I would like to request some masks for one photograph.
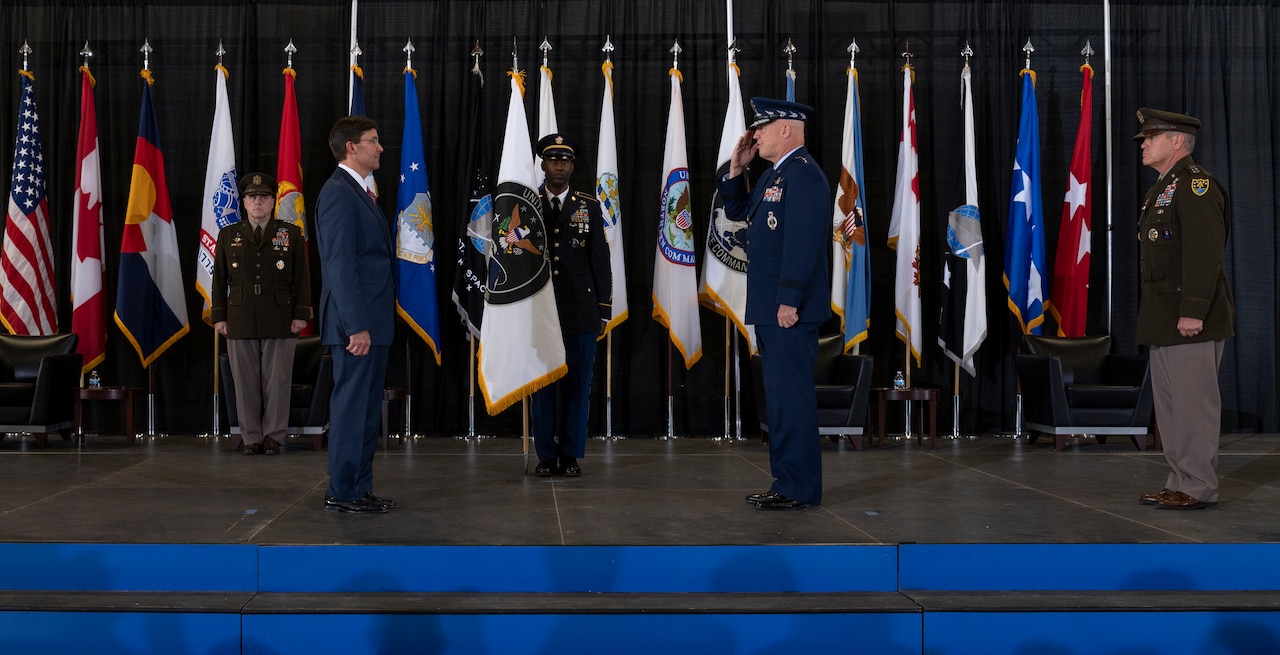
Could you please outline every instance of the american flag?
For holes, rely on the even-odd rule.
[[[40,145],[39,120],[33,90],[33,76],[27,71],[20,71],[22,81],[8,209],[3,248],[0,259],[0,320],[11,333],[25,335],[45,335],[58,333],[53,266],[42,153]]]

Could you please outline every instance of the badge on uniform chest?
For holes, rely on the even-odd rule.
[[[766,224],[770,230],[776,230],[778,225],[778,219],[772,211],[767,214],[766,220]]]
[[[782,200],[783,192],[782,187],[778,186],[771,186],[765,190],[763,201],[766,202],[779,202]]]

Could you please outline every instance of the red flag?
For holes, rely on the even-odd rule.
[[[33,89],[33,76],[29,71],[21,70],[22,91],[17,113],[18,117],[11,183],[7,206],[8,221],[5,226],[3,249],[0,253],[0,320],[10,333],[24,335],[50,335],[58,332],[52,252],[49,228],[45,178],[40,139],[40,126]]]
[[[1084,336],[1087,313],[1091,241],[1091,147],[1092,87],[1093,69],[1088,63],[1080,67],[1083,74],[1083,87],[1081,95],[1081,116],[1072,157],[1052,280],[1049,311],[1058,322],[1060,336]]]
[[[283,70],[284,78],[284,95],[278,151],[277,176],[276,218],[297,225],[305,238],[309,238],[306,226],[306,213],[303,192],[303,175],[301,159],[300,130],[294,80],[297,72],[290,66]],[[306,336],[313,334],[313,322],[309,321],[300,334]]]
[[[79,336],[77,350],[83,357],[83,372],[89,372],[104,360],[107,327],[104,297],[104,247],[100,163],[95,100],[93,90],[94,80],[87,67],[82,67],[81,119],[78,138],[75,199],[73,205],[73,247],[71,270],[72,331]]]
[[[302,193],[303,181],[301,158],[300,131],[294,81],[296,74],[293,67],[284,69],[284,97],[278,151],[277,178],[276,217],[283,221],[294,223],[307,235],[305,222],[306,216],[304,200]]]

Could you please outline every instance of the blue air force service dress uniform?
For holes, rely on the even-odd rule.
[[[1137,237],[1139,245],[1141,289],[1137,328],[1138,343],[1150,346],[1154,407],[1167,461],[1171,467],[1165,487],[1200,501],[1194,508],[1218,502],[1218,482],[1215,470],[1221,427],[1221,396],[1217,378],[1224,340],[1234,335],[1234,302],[1223,262],[1230,222],[1227,196],[1221,184],[1189,155],[1180,160],[1147,192],[1139,215]],[[1133,138],[1137,141],[1163,131],[1197,132],[1200,121],[1185,115],[1144,108],[1138,111],[1144,130]],[[1184,337],[1177,328],[1181,316],[1203,321],[1201,333]]]
[[[553,197],[543,189],[543,210],[548,231],[552,281],[566,355],[567,373],[563,378],[533,394],[531,401],[531,429],[539,462],[559,461],[558,471],[539,472],[574,475],[580,472],[575,459],[584,457],[589,411],[589,399],[597,338],[603,323],[611,317],[612,283],[608,248],[599,200],[593,195],[569,189],[563,192],[563,198]],[[568,136],[552,133],[537,143],[538,154],[545,160],[574,159],[578,143]]]
[[[765,171],[749,194],[745,174],[718,181],[717,187],[729,219],[750,221],[746,229],[747,279],[746,322],[754,325],[760,348],[769,427],[770,461],[774,482],[770,490],[806,505],[820,505],[822,496],[820,440],[818,432],[815,383],[813,373],[819,326],[831,316],[827,260],[831,204],[830,189],[825,174],[803,145]],[[812,110],[806,106],[753,97],[756,120],[752,128],[781,117],[804,119]],[[778,327],[779,305],[796,306],[799,322],[788,328]]]

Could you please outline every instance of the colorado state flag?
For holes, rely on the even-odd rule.
[[[175,227],[164,172],[164,160],[159,143],[159,134],[150,87],[153,82],[147,70],[142,74],[147,83],[143,88],[141,114],[120,256],[115,321],[138,353],[145,369],[170,346],[187,333],[189,329]]]

